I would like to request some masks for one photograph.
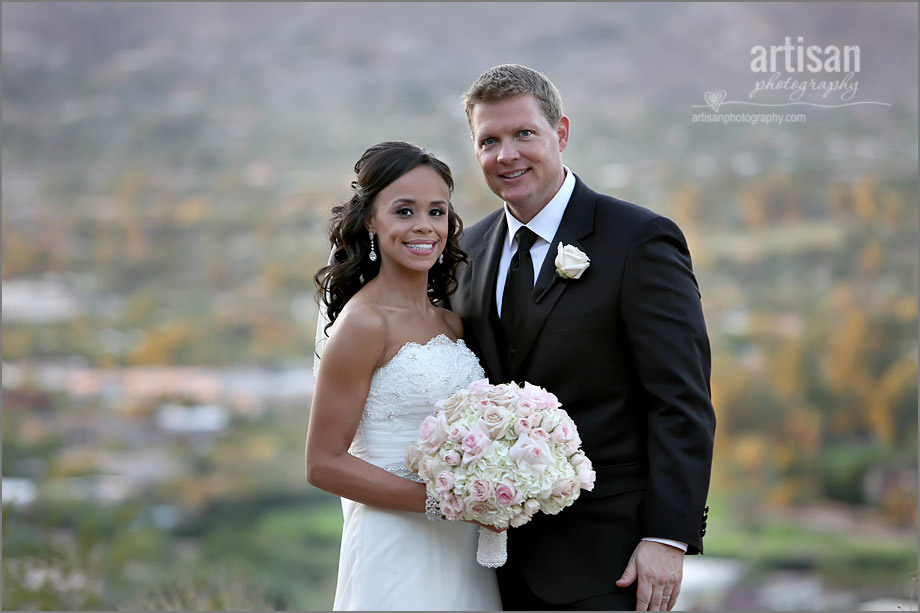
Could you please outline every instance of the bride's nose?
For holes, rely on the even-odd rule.
[[[413,230],[417,232],[425,234],[432,233],[434,229],[430,219],[428,215],[417,216],[416,218]]]

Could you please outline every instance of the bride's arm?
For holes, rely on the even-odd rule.
[[[394,475],[348,453],[362,414],[373,374],[382,359],[386,346],[386,320],[370,307],[359,307],[343,311],[336,323],[335,330],[326,343],[316,378],[307,437],[305,459],[307,480],[311,485],[342,497],[373,506],[397,510],[424,512],[426,497],[425,486]]]

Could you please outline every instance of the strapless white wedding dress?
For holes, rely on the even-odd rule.
[[[476,563],[478,528],[473,524],[451,521],[430,521],[421,513],[394,511],[368,506],[343,498],[344,524],[334,606],[334,610],[502,610],[494,571]],[[349,451],[355,456],[403,477],[418,480],[404,464],[407,446],[418,437],[418,426],[433,410],[434,402],[485,376],[478,360],[461,339],[455,343],[442,333],[425,344],[408,343],[388,362],[374,373],[361,421]]]

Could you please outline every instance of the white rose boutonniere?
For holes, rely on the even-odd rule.
[[[561,242],[558,244],[557,255],[554,262],[557,276],[566,279],[578,280],[584,272],[590,265],[590,258],[583,252],[577,248],[571,245],[564,245]]]

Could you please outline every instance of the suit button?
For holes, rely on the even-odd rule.
[[[705,536],[706,532],[706,530],[704,529],[700,531],[702,532],[700,533],[701,537]]]

